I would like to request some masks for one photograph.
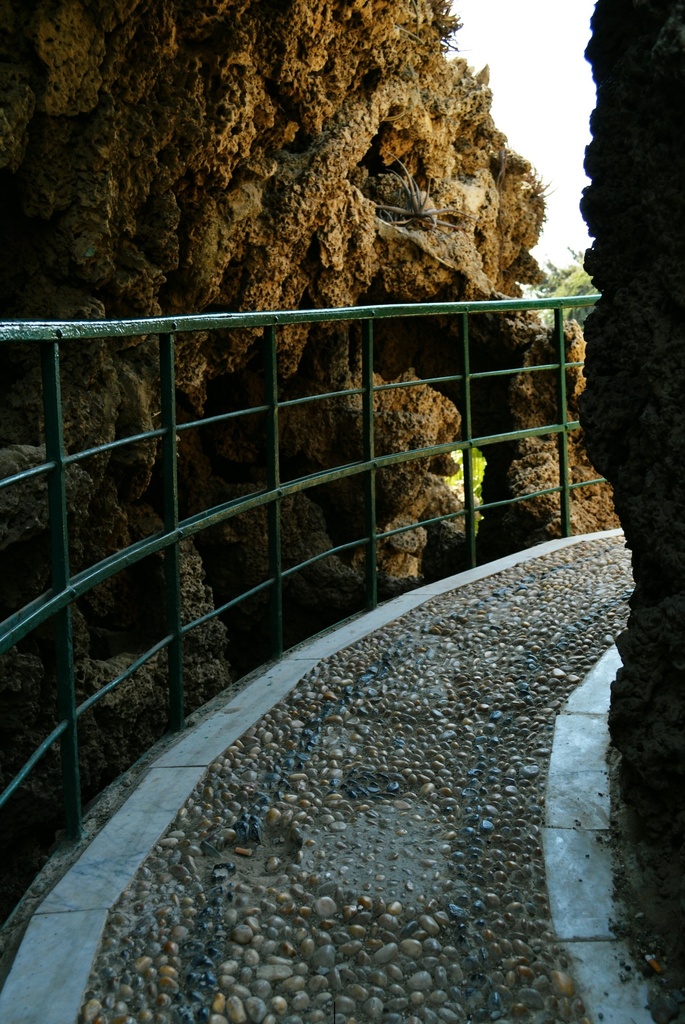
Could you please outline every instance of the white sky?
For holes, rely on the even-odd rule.
[[[539,244],[532,252],[541,263],[547,258],[562,266],[570,262],[568,248],[584,251],[591,243],[578,206],[583,188],[588,182],[583,169],[584,150],[590,139],[589,118],[596,99],[590,68],[583,55],[590,35],[590,21],[596,0],[453,0],[453,9],[463,24],[455,39],[460,54],[477,72],[488,63],[493,100],[492,111],[496,126],[507,136],[509,147],[528,159],[551,190],[547,202],[547,218]]]

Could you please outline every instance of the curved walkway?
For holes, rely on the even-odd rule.
[[[90,1022],[297,1022],[378,1020],[390,1024],[478,1021],[650,1021],[644,990],[621,983],[616,965],[628,957],[611,936],[611,873],[607,846],[608,794],[604,758],[608,688],[617,664],[612,635],[622,627],[631,577],[619,530],[545,544],[409,593],[297,649],[248,680],[245,689],[168,746],[124,804],[42,903],[32,918],[0,998],[0,1021],[21,1024]]]

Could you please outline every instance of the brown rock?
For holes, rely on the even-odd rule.
[[[253,931],[248,925],[240,924],[233,929],[231,933],[231,939],[235,942],[242,945],[246,945],[250,943],[254,935]]]
[[[553,991],[558,995],[570,997],[574,995],[575,989],[574,982],[570,975],[560,971],[552,971],[550,975]]]
[[[679,1016],[679,1006],[676,1000],[667,993],[659,993],[649,1005],[649,1009],[653,1020],[656,1024],[668,1024]]]

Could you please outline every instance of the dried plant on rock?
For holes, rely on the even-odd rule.
[[[428,186],[425,191],[420,188],[413,177],[401,161],[396,159],[404,175],[391,170],[389,174],[396,178],[400,185],[402,192],[403,206],[377,203],[376,208],[381,219],[398,227],[402,227],[411,225],[434,231],[465,230],[463,225],[442,219],[448,216],[471,220],[477,220],[474,216],[464,211],[451,207],[437,208],[433,205]]]

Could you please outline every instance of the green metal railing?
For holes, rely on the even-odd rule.
[[[564,299],[516,300],[396,305],[303,311],[219,314],[118,321],[0,323],[0,344],[33,343],[40,345],[46,449],[45,463],[0,480],[0,490],[40,476],[47,479],[52,589],[0,623],[0,656],[49,619],[54,623],[58,723],[0,796],[2,808],[53,745],[60,741],[67,839],[79,838],[82,826],[78,746],[78,719],[159,652],[168,651],[169,723],[174,732],[184,728],[183,644],[188,632],[267,590],[270,604],[271,656],[277,659],[283,652],[283,585],[290,575],[324,558],[364,547],[367,609],[377,606],[377,543],[418,526],[463,516],[467,541],[467,565],[476,565],[476,522],[483,511],[558,492],[563,536],[571,536],[571,494],[574,489],[604,482],[603,477],[574,483],[569,480],[568,436],[580,423],[567,420],[566,369],[582,364],[566,361],[563,308],[594,305],[597,295]],[[65,450],[60,381],[60,345],[66,341],[157,336],[159,349],[161,427],[72,453]],[[72,575],[70,560],[66,487],[68,467],[93,456],[151,439],[160,439],[162,452],[163,529]],[[166,634],[119,675],[77,706],[72,631],[72,606],[77,599],[111,577],[154,553],[163,553],[166,597]],[[182,424],[176,423],[175,336],[186,332],[228,330],[238,328],[264,328],[263,380],[265,393],[261,404]],[[265,418],[267,464],[266,487],[180,520],[177,472],[177,441],[185,430],[258,414]],[[235,516],[262,507],[268,512],[268,578],[189,623],[182,623],[179,542]],[[348,390],[278,401],[277,328],[290,324],[360,320],[362,337],[362,362],[360,386]],[[302,403],[358,394],[362,408],[363,456],[360,460],[282,482],[279,452],[279,411]],[[284,568],[281,553],[281,504],[283,499],[316,485],[361,475],[365,510],[364,536],[331,548],[296,565]],[[378,533],[376,516],[376,473],[385,468],[458,450],[463,452],[465,503],[462,511]],[[374,396],[385,389],[454,382],[461,387],[462,437],[457,441],[376,456],[374,444]],[[374,385],[373,323],[382,319],[432,316],[459,318],[459,372],[451,376]],[[477,372],[470,371],[469,320],[474,314],[554,309],[555,362],[543,365]],[[498,443],[551,434],[558,437],[559,485],[476,507],[473,486],[473,451]],[[556,382],[557,422],[499,434],[473,436],[471,385],[475,379],[553,370]]]

